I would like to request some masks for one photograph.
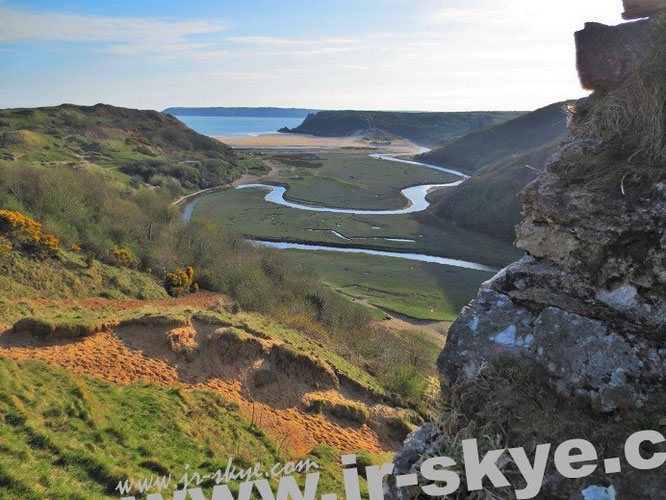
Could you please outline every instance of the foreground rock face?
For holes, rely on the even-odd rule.
[[[659,186],[654,197],[629,201],[621,197],[564,186],[553,174],[546,173],[525,189],[521,197],[527,218],[518,228],[516,245],[527,253],[523,259],[509,266],[482,286],[477,299],[464,309],[459,319],[450,329],[447,344],[439,360],[439,368],[448,383],[472,379],[497,356],[510,356],[535,362],[547,368],[553,377],[554,384],[562,394],[580,396],[602,412],[626,406],[640,406],[654,389],[659,389],[666,379],[666,351],[663,344],[666,333],[666,267],[666,186]]]
[[[545,173],[525,189],[521,196],[526,219],[518,228],[516,245],[527,253],[522,259],[510,265],[482,286],[477,297],[462,312],[450,329],[446,345],[438,361],[444,392],[453,383],[470,383],[497,358],[506,357],[547,370],[554,391],[565,398],[574,398],[604,419],[619,410],[640,407],[663,394],[666,383],[666,185],[659,185],[647,198],[630,201],[623,197],[589,192],[583,187],[566,186],[552,174]],[[394,476],[416,472],[425,458],[445,455],[446,444],[450,441],[442,420],[422,427],[409,436],[402,450],[396,454]],[[391,477],[386,488],[389,499],[419,499],[420,487],[398,489]],[[562,161],[566,155],[557,155],[552,161]]]
[[[570,398],[606,422],[618,417],[619,411],[659,403],[666,386],[666,183],[657,183],[640,196],[627,197],[622,189],[611,191],[594,190],[583,184],[571,185],[562,174],[571,165],[587,165],[602,145],[590,139],[572,138],[547,162],[545,171],[519,195],[525,220],[517,227],[516,245],[526,255],[483,284],[476,299],[467,306],[450,329],[446,345],[438,361],[444,392],[453,384],[473,384],[476,377],[501,357],[546,372],[549,384],[561,397]],[[645,22],[622,28],[590,25],[578,36],[581,77],[588,87],[603,90],[623,80],[638,63],[639,55],[648,51],[651,38],[645,35]],[[395,457],[395,476],[416,472],[424,457],[443,456],[448,437],[442,420],[420,428],[408,438],[403,449]],[[390,499],[419,498],[420,488],[396,488],[393,477],[386,484]],[[605,46],[609,35],[623,47],[620,51]],[[629,481],[624,477],[617,477],[618,483]],[[625,491],[632,491],[633,485],[624,485]]]
[[[638,21],[633,23],[619,26],[608,26],[598,23],[586,23],[585,28],[576,33],[577,57],[577,63],[582,86],[587,89],[594,90],[608,88],[621,83],[627,73],[635,69],[654,32],[649,21]]]

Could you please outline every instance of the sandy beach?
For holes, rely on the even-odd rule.
[[[409,154],[418,153],[421,148],[409,141],[403,140],[396,140],[389,143],[375,143],[364,141],[361,136],[341,137],[324,137],[296,134],[280,134],[276,133],[250,137],[214,137],[218,140],[235,148],[271,150],[298,150],[307,151],[348,148],[361,148],[371,150],[377,150],[388,153],[405,153]]]

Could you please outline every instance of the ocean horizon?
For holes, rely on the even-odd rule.
[[[284,127],[293,128],[301,124],[304,118],[295,117],[253,117],[219,116],[175,115],[173,115],[190,128],[204,135],[215,137],[235,137],[254,136],[275,133],[280,129]]]

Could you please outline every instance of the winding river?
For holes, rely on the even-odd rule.
[[[431,191],[442,188],[457,186],[470,177],[458,171],[411,160],[396,158],[400,155],[370,154],[369,156],[376,159],[417,165],[455,175],[461,178],[457,181],[441,184],[427,184],[414,186],[402,189],[401,194],[409,201],[405,207],[396,209],[380,210],[348,209],[302,204],[288,201],[284,197],[288,188],[266,184],[246,184],[235,187],[236,189],[255,188],[267,189],[268,191],[264,199],[269,202],[301,210],[363,215],[396,215],[413,213],[423,211],[431,204],[426,197]]]
[[[404,259],[445,265],[480,271],[497,272],[499,269],[484,265],[467,261],[423,254],[384,251],[353,247],[335,247],[316,244],[307,244],[250,240],[253,245],[279,249],[309,250],[318,251],[324,251],[346,253],[356,253],[388,257],[398,257]]]
[[[288,189],[287,187],[265,184],[247,184],[239,185],[235,189],[257,188],[269,190],[264,199],[268,202],[300,210],[365,215],[393,215],[415,213],[425,210],[431,204],[427,199],[428,194],[437,189],[457,186],[470,177],[456,170],[397,157],[402,155],[374,154],[368,155],[376,159],[411,164],[440,171],[458,176],[459,180],[453,182],[441,184],[428,184],[413,186],[401,190],[402,195],[408,200],[407,205],[402,208],[383,210],[348,209],[300,204],[286,200],[284,196]],[[354,247],[338,247],[312,243],[305,244],[286,242],[275,242],[251,240],[254,245],[280,249],[288,249],[322,251],[346,253],[356,253],[398,258],[445,265],[486,272],[495,272],[499,269],[477,263],[423,254],[385,251]],[[183,214],[183,220],[189,221],[196,206],[205,194],[184,205]],[[428,148],[422,148],[420,152],[427,152]]]

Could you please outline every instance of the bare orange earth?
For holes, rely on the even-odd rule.
[[[131,326],[79,339],[61,339],[44,342],[27,333],[18,333],[7,330],[0,334],[0,355],[17,360],[32,359],[59,366],[76,373],[93,376],[121,385],[144,382],[190,390],[200,389],[216,391],[237,404],[248,417],[254,416],[255,424],[279,442],[284,442],[296,456],[307,454],[316,444],[326,444],[342,451],[366,450],[372,453],[383,453],[397,449],[397,444],[381,430],[377,431],[367,425],[353,424],[328,416],[308,413],[302,409],[301,401],[305,396],[314,394],[311,386],[301,381],[291,381],[261,390],[249,389],[248,375],[249,367],[238,363],[223,364],[211,359],[198,360],[194,363],[181,359],[164,345],[165,328]],[[57,302],[62,305],[76,305],[94,308],[135,309],[150,305],[166,308],[189,306],[205,308],[218,303],[222,296],[208,293],[201,293],[180,299],[159,301],[87,299]],[[393,410],[382,405],[367,403],[374,415],[385,415]],[[211,331],[217,327],[198,325],[197,335]],[[330,394],[322,392],[317,397],[338,398],[344,396],[340,393]],[[43,300],[33,302],[48,305],[56,302]]]

